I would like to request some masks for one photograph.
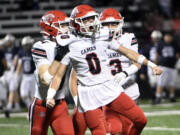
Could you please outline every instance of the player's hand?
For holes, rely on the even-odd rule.
[[[57,45],[56,49],[56,53],[55,60],[60,61],[61,61],[64,56],[69,52],[69,48],[68,45],[64,46]]]
[[[119,72],[121,73],[117,73],[114,77],[114,81],[117,85],[118,84],[124,80],[127,76],[124,72]]]
[[[46,102],[46,107],[49,109],[53,109],[55,105],[55,101],[52,97],[51,99],[47,99]]]
[[[159,75],[164,71],[160,68],[162,67],[157,66],[152,69],[153,70],[153,74],[155,75]]]

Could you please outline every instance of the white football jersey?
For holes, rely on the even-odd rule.
[[[108,64],[110,71],[111,75],[114,76],[115,74],[125,70],[130,67],[132,63],[131,62],[127,57],[113,50],[109,49],[108,49],[107,53],[108,57]],[[118,39],[120,43],[122,43],[123,46],[127,48],[135,51],[138,52],[138,44],[134,34],[132,33],[125,33]],[[139,88],[137,84],[138,83],[133,83],[131,87],[127,87],[125,90],[125,93],[131,97],[133,99],[137,99],[135,98],[139,97]],[[125,80],[121,82],[121,85],[127,85],[127,83],[131,82],[131,80],[135,81],[135,75],[130,75],[132,76],[128,76]]]
[[[111,71],[111,75],[115,75],[115,74],[125,70],[127,68],[129,68],[132,63],[131,62],[127,57],[113,50],[109,49],[107,50],[108,60],[109,61],[108,64],[110,67],[109,67]],[[124,34],[118,39],[121,44],[125,47],[127,48],[135,51],[138,52],[138,44],[136,39],[133,33],[126,33]]]
[[[108,60],[107,53],[106,51],[110,44],[110,42],[104,40],[109,38],[109,31],[103,31],[103,36],[99,35],[99,32],[94,41],[92,39],[88,38],[77,37],[77,41],[75,41],[69,45],[69,48],[70,52],[62,59],[61,63],[67,65],[71,62],[74,69],[77,75],[78,83],[78,94],[81,105],[85,112],[86,111],[91,110],[107,104],[109,103],[119,96],[120,92],[123,91],[122,87],[118,88],[113,85],[112,77],[111,76],[109,70],[108,63],[107,65]],[[106,35],[104,32],[108,33],[106,37]]]
[[[110,79],[110,73],[108,72],[109,70],[107,66],[107,54],[106,56],[107,43],[101,40],[97,40],[93,43],[92,44],[92,40],[88,38],[82,38],[82,40],[78,40],[78,41],[71,44],[69,46],[70,51],[61,62],[66,65],[67,65],[71,62],[76,72],[78,80],[81,85],[85,85],[90,86],[102,83]]]
[[[36,86],[35,97],[43,100],[46,99],[47,95],[47,91],[49,87],[49,86],[44,85],[41,80],[38,71],[38,67],[44,64],[52,64],[53,61],[55,56],[55,51],[56,43],[49,40],[42,40],[44,41],[39,41],[34,44],[32,49],[32,53],[34,64],[35,62],[36,69],[34,73],[36,78]],[[63,88],[61,89],[63,90],[57,91],[55,98],[56,99],[60,99],[65,97],[65,89]],[[64,87],[66,86],[62,86]]]

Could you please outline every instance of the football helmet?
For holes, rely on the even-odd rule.
[[[96,32],[99,30],[100,23],[99,19],[99,15],[91,6],[87,5],[80,5],[76,7],[72,10],[72,12],[70,18],[70,24],[71,28],[72,28],[79,34],[90,36],[91,36]],[[91,21],[88,20],[91,19]],[[85,22],[86,20],[86,24]]]
[[[100,19],[102,27],[103,26],[108,26],[109,23],[114,24],[112,23],[116,23],[119,25],[117,26],[119,27],[115,28],[110,29],[111,32],[116,34],[116,36],[120,36],[122,33],[122,28],[124,24],[124,17],[122,17],[120,13],[116,10],[113,8],[108,8],[104,10],[103,10],[100,15]]]
[[[162,37],[162,33],[160,31],[156,30],[154,30],[151,34],[151,38],[154,39],[152,38],[157,38],[161,39]]]
[[[11,34],[7,34],[4,38],[3,40],[6,42],[11,42],[11,43],[15,41],[15,37]]]
[[[22,38],[24,39],[21,40],[21,44],[22,46],[26,46],[28,44],[33,44],[34,43],[34,39],[30,36],[26,36]]]
[[[66,33],[68,31],[68,27],[63,27],[66,25],[68,26],[69,24],[69,19],[67,15],[63,12],[58,10],[52,10],[54,11],[50,11],[44,14],[41,19],[40,22],[41,33],[47,36],[52,36],[54,38],[56,37],[58,33]]]

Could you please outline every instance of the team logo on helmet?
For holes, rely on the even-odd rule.
[[[43,15],[42,19],[45,23],[52,22],[55,16],[53,14],[49,14],[44,16]]]
[[[77,7],[73,9],[71,16],[73,18],[75,18],[79,12],[79,9],[78,11]]]

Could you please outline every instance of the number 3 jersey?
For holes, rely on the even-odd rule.
[[[109,71],[111,74],[113,76],[118,73],[127,69],[130,67],[132,63],[126,56],[122,55],[119,53],[110,49],[107,50],[108,60],[108,64],[110,71]],[[125,91],[125,93],[129,96],[134,100],[138,98],[140,94],[138,85],[135,81],[135,75],[131,75],[126,78],[126,79],[121,82],[120,83]],[[120,43],[122,43],[124,47],[125,47],[134,51],[138,52],[138,44],[136,39],[133,33],[125,33],[118,39]]]
[[[129,68],[132,63],[127,57],[113,50],[109,49],[107,50],[108,60],[108,64],[110,69],[111,75],[113,75],[114,77],[115,74],[125,70],[127,68]],[[138,44],[136,38],[133,33],[125,33],[118,39],[119,41],[123,46],[136,52],[138,52]]]
[[[56,43],[48,40],[43,40],[45,41],[41,41],[37,42],[33,45],[32,52],[33,59],[36,67],[36,69],[34,73],[36,78],[36,86],[35,97],[40,99],[45,100],[47,96],[47,91],[49,87],[49,86],[44,85],[41,80],[38,72],[38,68],[41,66],[46,64],[51,65],[54,59],[55,55],[55,51]],[[63,87],[62,90],[58,91],[55,97],[55,99],[60,99],[65,97],[65,92]]]

